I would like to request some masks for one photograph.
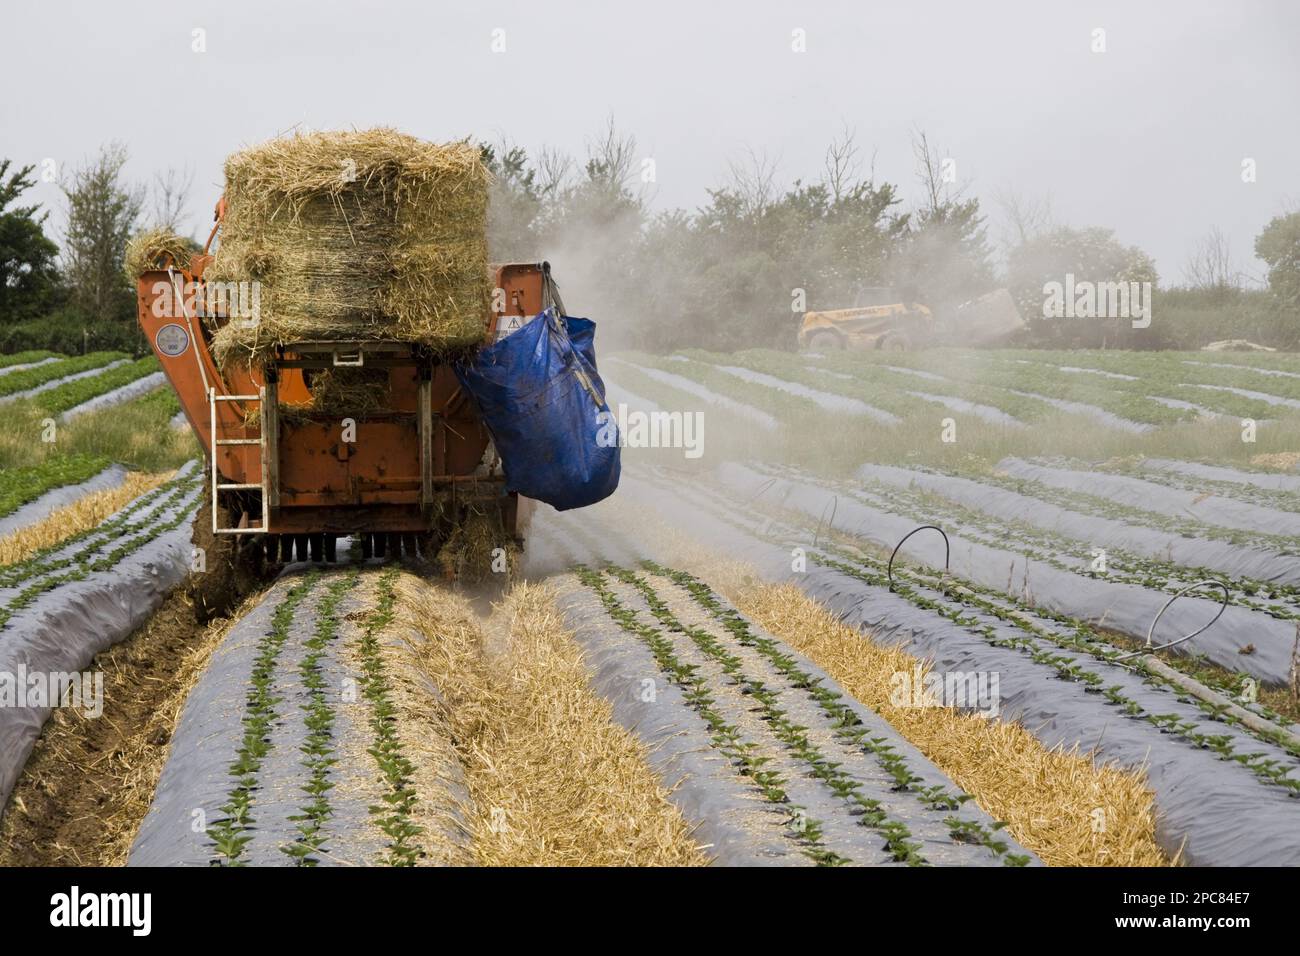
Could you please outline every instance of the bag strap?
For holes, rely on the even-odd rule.
[[[566,350],[566,365],[571,368],[579,382],[598,409],[605,405],[604,397],[599,393],[590,377],[585,370],[580,356],[574,347],[562,316],[555,307],[548,307],[543,313],[553,333],[561,339]]]
[[[566,311],[558,289],[558,285],[553,278],[550,267],[549,262],[543,262],[542,266],[543,276],[543,303],[547,308],[554,307],[559,314],[563,315]]]

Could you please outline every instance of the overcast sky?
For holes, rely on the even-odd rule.
[[[452,3],[234,0],[200,4],[40,0],[6,5],[0,51],[0,154],[23,163],[77,163],[113,138],[129,146],[131,175],[142,181],[171,165],[195,170],[190,228],[205,235],[227,153],[296,127],[325,129],[390,125],[430,140],[507,138],[531,150],[546,144],[580,155],[608,113],[637,140],[640,155],[655,159],[654,206],[694,208],[751,147],[777,159],[780,182],[819,177],[828,140],[847,123],[866,153],[877,150],[876,177],[900,184],[908,200],[918,197],[908,138],[919,127],[956,162],[957,175],[983,200],[998,231],[994,191],[1011,189],[1030,199],[1050,196],[1056,218],[1067,225],[1103,225],[1155,256],[1163,281],[1177,280],[1194,241],[1215,224],[1230,237],[1238,264],[1260,274],[1252,240],[1269,218],[1300,202],[1300,7],[1294,2],[818,2],[502,2]],[[42,183],[36,197],[58,207],[58,189]],[[1242,182],[1242,162],[1254,159],[1258,181]],[[1097,28],[1104,30],[1105,53],[1091,52]],[[793,51],[795,30],[804,30],[806,52]],[[205,31],[206,51],[194,52],[196,28]]]

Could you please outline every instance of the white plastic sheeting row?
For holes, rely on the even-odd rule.
[[[1300,865],[1300,803],[1283,787],[1264,783],[1245,766],[1155,727],[1143,714],[1128,716],[1082,682],[1064,681],[1052,666],[1032,660],[1025,652],[995,644],[881,587],[872,586],[835,570],[810,566],[808,572],[792,573],[789,546],[810,544],[806,537],[793,537],[788,544],[772,544],[715,517],[695,489],[669,490],[626,474],[624,491],[645,506],[667,516],[721,553],[744,556],[765,579],[794,583],[877,641],[894,644],[934,662],[939,671],[1000,674],[1001,720],[1017,720],[1048,747],[1077,748],[1100,763],[1144,771],[1156,797],[1158,841],[1171,856],[1179,852],[1187,865]],[[1266,753],[1288,768],[1293,779],[1300,776],[1300,760],[1229,725],[1214,720],[1174,692],[1148,684],[1134,672],[1044,642],[1047,651],[1073,659],[1102,674],[1107,686],[1117,685],[1148,714],[1170,714],[1207,732],[1226,736],[1239,753]],[[768,480],[754,475],[738,486],[732,520],[752,519],[756,532],[765,522],[742,504]],[[1009,626],[993,618],[981,620],[1003,636],[1012,636]]]
[[[48,681],[52,676],[82,673],[94,656],[129,635],[146,621],[172,588],[188,574],[191,560],[190,523],[186,521],[160,534],[116,562],[112,568],[92,572],[40,594],[31,604],[14,614],[0,634],[0,679],[15,681],[20,674]],[[0,807],[4,806],[52,709],[49,703],[28,698],[15,706],[0,707]],[[200,492],[197,487],[157,516],[161,521],[192,504]],[[198,464],[191,461],[180,472],[187,476]]]

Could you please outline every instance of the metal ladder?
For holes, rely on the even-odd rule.
[[[278,401],[273,392],[269,399],[264,385],[256,395],[220,395],[215,388],[208,388],[210,411],[212,526],[213,534],[267,534],[272,501],[269,461],[277,449],[268,447],[267,437],[276,429],[268,419],[272,414],[268,409],[268,403]],[[260,526],[243,528],[236,527],[224,528],[219,526],[219,491],[258,491],[262,502],[262,517]],[[256,438],[218,438],[217,402],[258,402],[260,411],[260,435]],[[261,481],[254,483],[222,482],[219,473],[217,452],[221,446],[257,445],[259,449]]]

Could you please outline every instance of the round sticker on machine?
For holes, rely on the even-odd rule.
[[[189,346],[189,336],[185,329],[176,324],[168,324],[159,329],[156,335],[156,342],[159,352],[165,355],[174,357],[183,354]]]

